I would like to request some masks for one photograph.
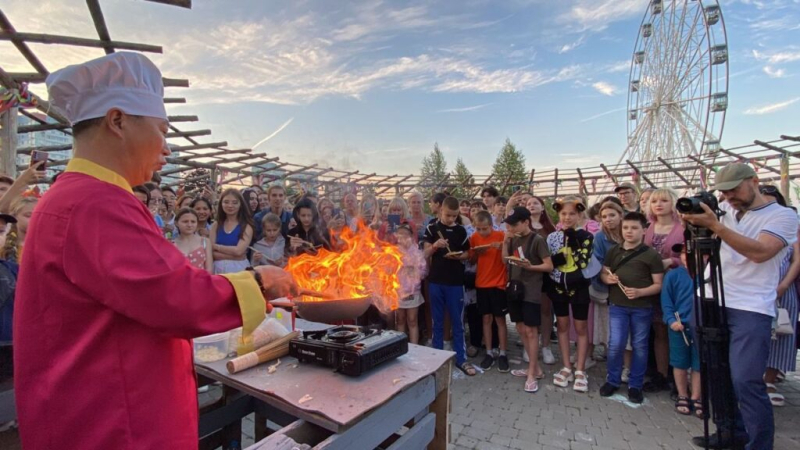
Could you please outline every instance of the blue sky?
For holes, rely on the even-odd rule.
[[[152,56],[167,77],[191,79],[191,89],[170,88],[167,95],[187,97],[189,104],[169,107],[172,114],[199,114],[199,124],[180,124],[183,129],[212,128],[214,141],[227,140],[233,148],[250,147],[272,134],[257,150],[286,160],[389,175],[418,172],[422,157],[438,142],[452,167],[459,156],[475,174],[486,174],[507,136],[526,154],[529,168],[592,166],[602,162],[615,163],[625,148],[627,91],[630,57],[648,0],[379,1],[229,1],[195,0],[193,10],[122,0],[103,0],[102,4],[113,39],[164,45],[165,54]],[[783,134],[800,135],[800,0],[722,0],[730,51],[729,109],[722,144],[730,147]],[[83,0],[3,0],[3,10],[20,31],[96,36]],[[50,70],[103,54],[97,50],[31,45]],[[9,43],[0,41],[0,59],[7,71],[31,71]]]

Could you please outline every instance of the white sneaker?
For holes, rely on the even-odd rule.
[[[621,374],[621,382],[627,384],[629,380],[630,373],[630,369],[626,368],[623,368],[623,370]]]
[[[553,354],[550,348],[548,347],[543,347],[542,352],[543,362],[546,364],[551,365],[555,363],[555,359]]]
[[[522,352],[523,357],[522,358],[525,363],[529,363],[530,361],[527,351],[524,348]]]

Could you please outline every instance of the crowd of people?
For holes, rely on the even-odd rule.
[[[545,375],[538,361],[552,366],[557,361],[550,343],[556,341],[562,367],[553,373],[552,384],[579,392],[589,391],[588,368],[607,359],[607,374],[599,395],[611,396],[625,383],[629,402],[642,403],[645,393],[672,390],[677,414],[704,417],[699,352],[695,327],[693,274],[688,270],[683,238],[687,222],[711,228],[722,238],[723,266],[732,271],[725,284],[732,324],[743,324],[752,313],[763,317],[763,322],[748,321],[748,340],[752,341],[753,323],[762,323],[766,341],[732,343],[739,351],[731,375],[741,410],[741,423],[721,424],[729,440],[771,436],[772,406],[781,407],[785,401],[776,383],[796,368],[798,300],[796,283],[800,270],[800,251],[796,240],[797,218],[775,186],[759,185],[755,174],[735,164],[734,187],[718,184],[726,214],[717,223],[709,216],[681,216],[676,209],[677,194],[669,188],[639,190],[634,184],[621,183],[612,195],[590,204],[581,196],[566,196],[549,203],[520,187],[507,198],[491,185],[482,189],[481,200],[458,199],[442,191],[427,199],[418,191],[386,201],[367,194],[348,193],[336,201],[305,192],[290,199],[283,185],[219,190],[209,183],[192,192],[160,186],[156,181],[133,187],[134,194],[151,212],[156,224],[192,265],[215,274],[235,273],[259,264],[285,267],[289,258],[324,248],[335,252],[343,243],[338,238],[345,227],[356,233],[371,229],[380,240],[398,246],[403,255],[398,310],[383,325],[408,333],[410,341],[456,352],[456,366],[468,376],[493,368],[521,379],[524,392],[536,393]],[[0,176],[0,225],[4,228],[0,270],[4,284],[0,314],[0,341],[10,343],[13,285],[23,253],[27,221],[40,196],[24,189],[44,176],[34,165],[16,180]],[[508,356],[508,319],[516,326],[526,364],[511,371]],[[791,318],[791,328],[776,335],[773,324],[779,307]],[[752,282],[768,292],[747,288]],[[763,349],[763,364],[750,364],[760,358]]]

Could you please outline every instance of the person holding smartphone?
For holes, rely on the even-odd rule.
[[[397,240],[395,233],[401,222],[409,221],[409,212],[408,207],[405,201],[402,197],[395,197],[390,202],[388,206],[388,212],[387,221],[379,222],[378,229],[378,238],[383,241],[393,244],[397,244]],[[415,236],[414,242],[417,242],[416,235],[416,229],[413,224],[409,224]]]
[[[28,189],[30,185],[42,181],[47,176],[45,171],[46,161],[40,160],[35,160],[31,158],[30,166],[24,171],[19,176],[15,181],[9,177],[0,175],[0,213],[7,214],[10,212],[12,202]],[[33,153],[44,153],[46,157],[46,152],[38,152],[34,151]]]

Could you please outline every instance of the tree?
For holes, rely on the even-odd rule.
[[[457,162],[451,176],[453,182],[456,186],[452,191],[452,195],[460,199],[464,199],[471,200],[471,198],[467,198],[472,195],[470,185],[474,184],[474,178],[472,174],[466,166],[461,158],[458,158]]]
[[[526,180],[527,174],[527,170],[525,164],[525,157],[523,153],[517,149],[513,143],[507,138],[494,163],[492,172],[495,184],[501,190],[501,194],[505,195],[510,185]],[[509,186],[505,185],[509,182]]]
[[[443,152],[438,148],[438,143],[434,143],[434,148],[430,154],[423,158],[421,170],[422,184],[433,185],[430,187],[423,187],[422,191],[426,198],[430,198],[437,184],[442,183],[448,175],[447,164]]]

